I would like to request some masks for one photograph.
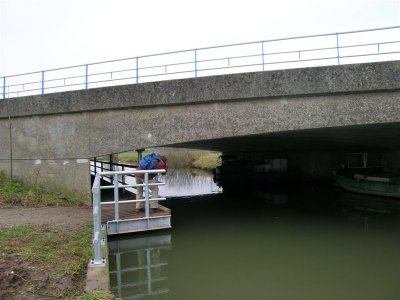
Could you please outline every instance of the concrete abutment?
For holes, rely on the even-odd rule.
[[[12,173],[13,177],[32,185],[37,186],[42,186],[48,190],[60,193],[67,197],[72,196],[81,200],[86,204],[91,205],[91,183],[89,165],[90,164],[89,159],[55,160],[27,159],[25,160],[12,160]],[[2,159],[0,162],[0,172],[7,176],[11,176],[11,160]]]

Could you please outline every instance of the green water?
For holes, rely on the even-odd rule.
[[[212,195],[169,199],[166,205],[172,209],[172,229],[149,233],[127,235],[110,240],[110,255],[111,283],[113,292],[123,299],[400,299],[400,215],[395,213],[399,206],[396,201],[343,194],[335,188],[326,186],[301,188],[273,196],[265,192],[258,192],[259,198],[250,195],[242,196]]]

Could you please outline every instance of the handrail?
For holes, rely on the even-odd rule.
[[[165,184],[161,182],[149,182],[149,174],[154,174],[165,173],[166,169],[144,170],[135,170],[137,169],[129,171],[106,171],[96,173],[92,189],[93,197],[93,222],[94,226],[93,235],[93,239],[94,257],[91,262],[92,266],[105,266],[105,260],[101,254],[101,205],[114,204],[114,221],[120,221],[119,210],[119,203],[131,203],[144,202],[145,214],[143,219],[150,219],[150,201],[159,201],[166,200],[166,198],[160,197],[150,197],[150,186]],[[119,201],[119,189],[126,187],[123,183],[118,180],[118,176],[132,175],[136,175],[139,174],[143,174],[144,176],[143,184],[133,184],[128,186],[134,187],[138,187],[140,186],[144,188],[144,199],[139,199],[124,201]],[[114,201],[110,201],[103,203],[101,201],[101,190],[106,187],[114,190]],[[108,175],[113,177],[112,186],[102,186],[100,178]]]
[[[101,244],[101,237],[102,233],[101,224],[101,199],[100,192],[101,194],[100,183],[100,175],[97,173],[94,181],[92,190],[93,198],[93,222],[94,226],[93,231],[93,247],[94,257],[91,261],[91,265],[95,267],[101,267],[105,266],[105,258],[102,257]]]
[[[310,35],[213,46],[132,57],[44,70],[10,75],[4,75],[0,77],[0,99],[30,95],[106,86],[126,84],[137,84],[140,80],[153,81],[214,75],[230,73],[264,71],[266,67],[275,69],[281,65],[283,69],[302,66],[307,62],[329,65],[358,62],[353,58],[373,59],[378,60],[378,55],[388,60],[400,60],[400,26],[392,26],[379,28],[323,34]],[[124,62],[123,70],[112,64]],[[380,31],[379,37],[373,35]],[[364,35],[371,35],[366,40]],[[283,57],[277,60],[273,57]],[[354,49],[359,52],[353,54]],[[367,54],[364,48],[368,48]],[[346,41],[348,36],[352,37]]]

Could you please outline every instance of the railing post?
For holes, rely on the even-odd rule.
[[[195,53],[195,78],[197,78],[198,69],[197,62],[197,49],[194,49]]]
[[[6,97],[6,77],[3,77],[3,99],[7,98]]]
[[[116,221],[120,220],[119,213],[119,196],[118,179],[118,174],[114,174],[114,206],[115,212],[114,216]]]
[[[264,66],[264,41],[261,42],[262,50],[262,71],[265,71]]]
[[[93,233],[93,237],[94,257],[91,262],[91,266],[105,266],[105,259],[102,258],[101,247],[102,230],[101,229],[101,205],[100,198],[101,200],[100,182],[100,178],[99,174],[96,174],[92,190],[93,198],[93,226],[94,224]]]
[[[136,84],[139,83],[139,57],[136,57]]]
[[[149,218],[149,175],[147,172],[144,174],[145,192],[145,217],[148,218]]]
[[[97,164],[96,157],[93,158],[94,166],[94,172],[96,176],[97,173]]]
[[[87,91],[88,87],[88,64],[86,64],[85,69],[85,88]]]
[[[339,44],[339,33],[336,33],[336,40],[337,56],[337,64],[340,65],[340,59]]]
[[[137,152],[138,162],[138,166],[140,162],[141,161],[143,152],[145,150],[142,149],[136,150]]]
[[[128,184],[126,182],[126,175],[122,175],[122,181],[123,185],[124,185]],[[122,167],[122,172],[126,171],[125,170],[125,168],[123,165]],[[123,193],[125,193],[125,188],[123,188]]]
[[[44,72],[46,71],[42,71],[42,75],[41,86],[41,94],[44,95]]]

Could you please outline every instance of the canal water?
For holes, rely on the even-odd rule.
[[[218,188],[213,184],[211,175],[192,171],[170,171],[166,177],[168,190],[159,191],[169,199],[163,204],[172,209],[172,228],[156,232],[125,235],[109,239],[109,257],[112,292],[123,299],[327,299],[400,299],[400,233],[399,202],[395,200],[365,196],[343,192],[332,184],[299,186],[271,191],[263,189],[255,191],[245,186],[237,185],[237,192],[230,195],[218,193]]]

